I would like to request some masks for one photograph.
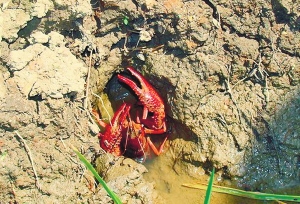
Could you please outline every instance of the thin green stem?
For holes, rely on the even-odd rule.
[[[247,198],[259,200],[279,200],[284,201],[299,202],[300,200],[300,196],[292,195],[282,195],[278,194],[262,193],[258,192],[246,191],[241,190],[227,187],[213,185],[212,191],[220,193],[230,194],[233,195]],[[183,186],[191,188],[193,188],[205,190],[207,189],[207,185],[203,184],[183,184]]]
[[[209,182],[207,187],[206,194],[204,202],[204,204],[209,204],[210,202],[211,195],[212,191],[212,189],[214,178],[215,168],[213,168],[213,169],[210,176]]]
[[[92,172],[95,177],[104,188],[112,199],[113,199],[116,204],[122,204],[121,200],[120,199],[107,185],[105,181],[101,178],[97,172],[93,167],[87,160],[78,150],[73,147],[74,152],[76,153],[79,158],[83,163],[86,167],[88,169]]]

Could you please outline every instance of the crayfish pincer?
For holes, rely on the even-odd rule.
[[[150,147],[157,156],[162,153],[164,145],[168,137],[165,137],[158,150],[151,140],[150,135],[155,134],[162,134],[166,132],[166,116],[164,103],[160,95],[144,76],[132,67],[128,67],[127,69],[132,76],[140,83],[138,84],[132,79],[121,74],[118,74],[117,77],[120,83],[127,86],[134,92],[138,99],[138,104],[142,105],[142,111],[136,113],[134,118],[130,111],[133,104],[125,102],[118,108],[109,124],[102,123],[101,126],[105,128],[104,132],[99,133],[100,145],[104,150],[117,156],[124,155],[128,157],[137,159],[138,160],[144,160],[149,153]]]

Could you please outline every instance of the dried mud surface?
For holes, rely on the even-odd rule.
[[[243,189],[268,192],[297,193],[300,189],[300,131],[299,127],[300,117],[300,2],[290,0],[246,1],[236,0],[228,1],[216,0],[190,1],[172,0],[116,1],[54,0],[16,1],[0,0],[0,40],[0,203],[113,203],[104,190],[96,185],[94,179],[69,147],[74,146],[92,162],[111,188],[120,196],[123,203],[182,203],[188,200],[201,203],[205,193],[181,187],[182,183],[200,181],[207,182],[207,174],[213,166],[217,169],[216,183],[228,186],[236,186]],[[106,154],[100,149],[97,134],[99,130],[90,113],[92,107],[101,105],[93,93],[100,95],[104,92],[107,83],[115,73],[122,72],[127,65],[135,66],[146,77],[161,94],[166,105],[170,135],[163,154],[141,165],[130,159]],[[241,201],[225,196],[213,196],[212,203],[238,203]],[[119,92],[111,100],[115,105],[123,101],[119,97],[127,93]]]

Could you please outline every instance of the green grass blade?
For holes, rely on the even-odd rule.
[[[93,167],[87,160],[79,151],[74,148],[73,149],[74,151],[86,167],[88,169],[92,172],[95,177],[104,188],[112,199],[113,199],[116,204],[122,204],[121,200],[120,199],[107,185],[105,181],[101,178],[97,172]]]
[[[300,202],[300,196],[292,195],[283,195],[277,194],[263,193],[257,192],[245,191],[237,189],[226,187],[213,185],[212,191],[220,193],[223,193],[237,196],[254,199],[259,200],[279,200],[283,201]],[[191,188],[193,188],[205,190],[207,187],[207,185],[203,184],[183,184],[183,186]]]
[[[213,168],[213,169],[210,176],[209,182],[207,187],[206,194],[204,202],[204,204],[209,204],[210,202],[210,201],[212,190],[213,183],[214,177],[215,168]]]

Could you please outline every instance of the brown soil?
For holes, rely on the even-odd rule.
[[[85,168],[70,147],[74,146],[92,162],[111,188],[119,195],[123,203],[164,203],[203,202],[205,192],[182,187],[182,183],[207,182],[211,168],[216,167],[216,184],[241,188],[254,191],[299,194],[300,182],[300,130],[299,125],[300,105],[300,2],[291,0],[249,1],[236,0],[228,1],[215,0],[192,1],[172,0],[112,1],[93,0],[61,1],[55,0],[17,1],[1,0],[0,20],[1,24],[0,35],[0,203],[113,203],[103,188],[97,185],[93,176]],[[129,64],[140,71],[161,94],[166,105],[169,139],[162,155],[148,159],[146,163],[140,164],[130,159],[107,154],[100,148],[97,135],[99,128],[91,116],[91,109],[102,105],[94,94],[103,95],[107,90],[107,83],[115,74],[123,71]],[[232,196],[213,194],[212,203],[241,203],[239,199]],[[116,93],[105,104],[113,103],[113,108],[123,101],[118,99],[125,92],[112,88]]]

